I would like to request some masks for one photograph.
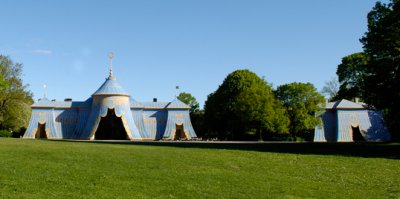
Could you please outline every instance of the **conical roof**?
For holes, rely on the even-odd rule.
[[[178,99],[176,98],[168,104],[166,108],[169,109],[190,109],[190,106],[189,106]]]
[[[120,85],[116,80],[116,78],[111,75],[106,79],[106,80],[100,87],[92,96],[105,95],[116,95],[125,96],[129,96],[129,95]]]

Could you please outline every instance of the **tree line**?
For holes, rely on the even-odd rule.
[[[320,122],[316,114],[321,108],[325,102],[324,98],[311,83],[300,83],[296,82],[279,86],[274,90],[269,82],[248,70],[236,70],[228,75],[216,91],[208,95],[207,99],[205,103],[204,110],[198,110],[198,104],[194,97],[187,93],[181,93],[177,98],[193,107],[190,112],[193,125],[199,137],[206,138],[217,138],[221,140],[281,140],[311,139],[314,127]]]

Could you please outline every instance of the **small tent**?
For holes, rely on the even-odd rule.
[[[319,142],[331,141],[336,142],[370,141],[390,141],[390,134],[384,122],[381,112],[377,110],[368,110],[363,104],[352,102],[344,99],[335,102],[331,102],[327,104],[324,111],[321,116],[322,124],[316,126],[315,129],[314,141]]]

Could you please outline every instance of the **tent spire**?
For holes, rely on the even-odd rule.
[[[108,56],[110,60],[110,65],[109,74],[109,78],[113,77],[112,66],[112,61],[114,57],[114,53],[112,52],[111,51],[108,55]]]

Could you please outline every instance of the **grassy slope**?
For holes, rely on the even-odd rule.
[[[94,198],[133,198],[253,198],[265,198],[266,196],[284,198],[310,197],[325,198],[400,198],[400,160],[380,158],[349,157],[329,155],[302,155],[298,154],[216,149],[185,148],[161,146],[152,146],[109,144],[39,141],[41,140],[0,139],[0,198],[14,197],[31,198],[55,197]]]

